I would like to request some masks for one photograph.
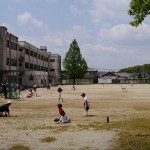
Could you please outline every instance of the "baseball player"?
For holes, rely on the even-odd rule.
[[[84,104],[84,108],[85,112],[84,116],[87,116],[90,104],[90,102],[88,101],[85,93],[82,93],[81,95],[83,98]]]
[[[59,110],[60,117],[58,122],[61,123],[66,123],[70,122],[70,120],[67,116],[63,109],[62,108],[62,104],[59,103],[57,106]]]
[[[60,84],[57,90],[59,95],[58,96],[58,101],[62,100],[63,103],[62,92],[63,91],[62,88],[60,86]]]

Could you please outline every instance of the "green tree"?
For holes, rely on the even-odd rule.
[[[82,56],[80,52],[80,49],[76,40],[74,39],[70,45],[69,51],[67,52],[63,61],[63,66],[65,69],[67,74],[70,79],[73,79],[73,84],[75,84],[75,79],[79,78],[83,78],[86,72],[87,72],[87,68],[88,68],[87,64],[84,58],[82,58]]]
[[[145,17],[150,14],[150,0],[131,0],[129,7],[130,5],[130,9],[128,10],[128,14],[134,18],[133,21],[130,22],[130,25],[137,27],[138,26],[144,21]]]

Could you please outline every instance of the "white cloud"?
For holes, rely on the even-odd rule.
[[[83,12],[74,5],[72,3],[69,8],[71,13],[74,15],[72,16],[76,16],[82,13]]]
[[[21,14],[17,16],[17,19],[20,25],[26,26],[27,25],[31,25],[35,26],[39,28],[43,28],[46,29],[49,27],[41,21],[33,17],[32,16],[31,14],[27,12],[28,13]]]
[[[127,24],[121,24],[114,26],[110,28],[106,28],[102,29],[98,35],[99,35],[100,39],[107,40],[109,41],[110,40],[117,42],[126,43],[130,44],[132,40],[132,44],[134,44],[138,41],[139,42],[145,42],[143,43],[147,42],[147,44],[149,44],[150,36],[150,25],[144,24],[143,22],[143,25],[137,28],[131,26]]]
[[[109,22],[110,25],[110,19],[111,21],[111,23],[115,23],[122,20],[125,20],[130,17],[128,15],[129,4],[130,0],[114,0],[116,1],[112,0],[94,0],[92,1],[93,7],[92,11],[91,9],[90,12],[90,13],[92,17],[92,21],[97,24],[105,24],[103,25],[108,24],[105,22]]]
[[[68,32],[71,32],[67,34],[70,35],[72,35],[72,38],[78,38],[83,39],[87,39],[91,36],[89,35],[90,33],[89,29],[86,28],[86,27],[78,25],[74,25],[76,26],[73,26],[72,30]]]

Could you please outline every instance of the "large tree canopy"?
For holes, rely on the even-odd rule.
[[[82,58],[82,56],[80,52],[80,49],[76,41],[77,40],[73,40],[71,44],[70,45],[69,51],[67,52],[65,57],[63,61],[63,67],[64,67],[67,74],[70,79],[73,79],[74,85],[75,83],[75,79],[79,78],[83,78],[86,72],[87,72],[87,68],[88,68],[87,64],[84,58]]]
[[[133,21],[130,22],[130,25],[137,27],[138,26],[144,21],[145,17],[150,14],[150,0],[132,0],[130,3],[130,9],[128,10],[128,14],[134,18]]]

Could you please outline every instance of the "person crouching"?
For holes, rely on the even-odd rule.
[[[62,104],[58,104],[57,106],[59,110],[60,117],[58,122],[61,123],[69,123],[70,121],[69,117],[68,117],[62,108]]]
[[[9,107],[11,105],[11,101],[8,101],[7,103],[0,106],[0,115],[1,117],[6,116],[10,116]]]

